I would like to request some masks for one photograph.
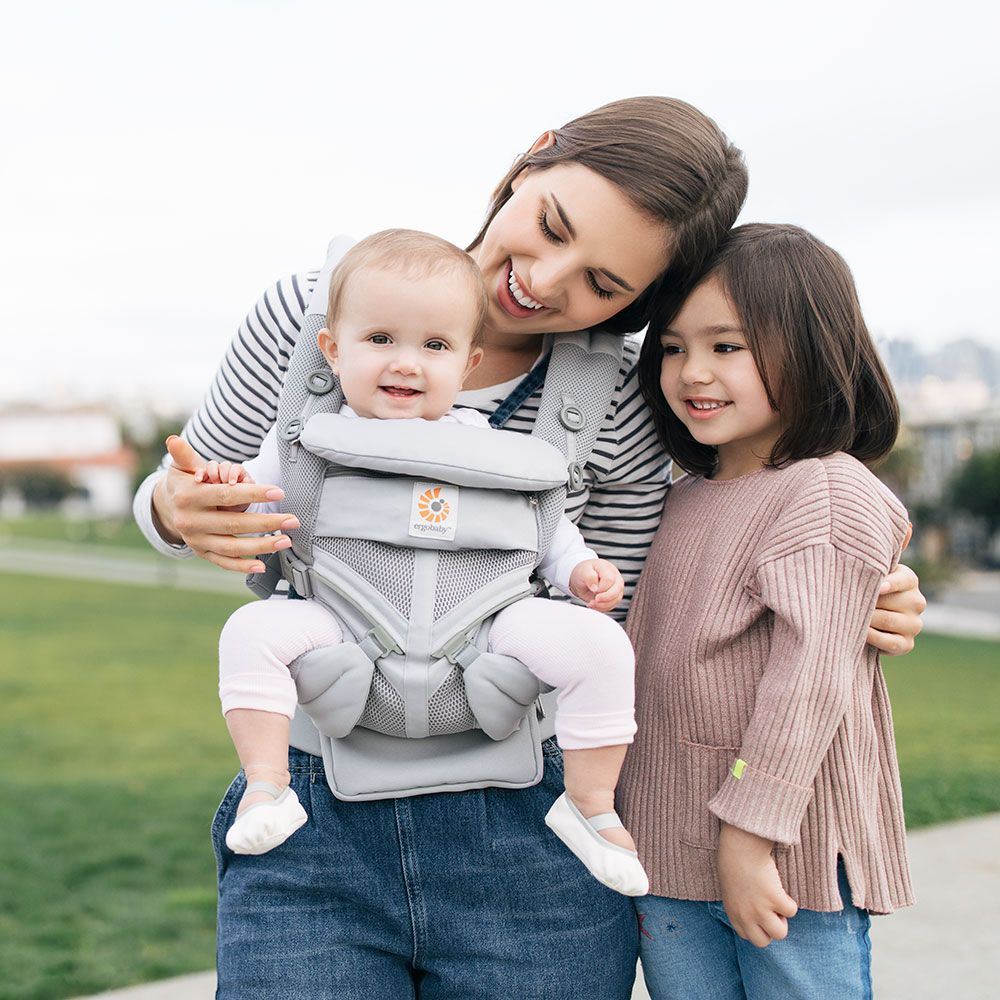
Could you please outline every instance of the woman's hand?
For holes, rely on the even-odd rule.
[[[157,529],[164,539],[174,544],[185,543],[199,556],[225,569],[241,573],[264,571],[264,564],[254,561],[256,556],[290,547],[292,541],[280,531],[299,527],[298,519],[286,513],[268,514],[248,513],[225,509],[256,503],[273,502],[284,498],[283,490],[274,485],[242,482],[213,484],[197,481],[208,465],[187,442],[175,435],[166,440],[173,464],[157,483],[153,493],[153,514]],[[262,534],[268,537],[236,537]]]
[[[927,605],[927,601],[919,589],[919,579],[909,567],[900,564],[883,582],[868,633],[868,643],[886,655],[899,655],[907,653],[913,649],[915,639],[923,627],[921,616]],[[904,541],[903,550],[908,545],[912,532],[911,526]]]
[[[773,842],[723,822],[719,842],[718,863],[723,905],[734,929],[741,937],[758,947],[766,947],[771,941],[784,939],[788,932],[788,919],[797,914],[797,904],[784,890],[772,856]]]

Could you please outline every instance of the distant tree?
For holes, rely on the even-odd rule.
[[[952,507],[984,521],[991,540],[1000,526],[1000,450],[976,452],[956,471],[949,485],[948,494]]]
[[[896,493],[905,500],[908,496],[913,481],[920,469],[920,458],[917,448],[907,438],[901,438],[890,453],[874,469],[877,475]]]
[[[179,433],[183,423],[183,419],[157,420],[148,434],[140,437],[130,432],[126,426],[121,427],[124,442],[134,450],[137,458],[137,464],[133,477],[133,492],[149,474],[157,469],[162,458],[166,451],[165,440],[168,435]]]
[[[0,473],[0,493],[10,491],[18,493],[29,507],[54,507],[71,496],[87,496],[87,491],[73,483],[67,475],[60,470],[43,466],[19,466]]]

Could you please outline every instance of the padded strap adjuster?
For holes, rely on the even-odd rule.
[[[561,409],[559,415],[560,422],[564,428],[570,431],[577,432],[581,430],[585,425],[586,421],[583,413],[579,406],[572,402],[566,402]]]
[[[311,373],[306,380],[306,387],[309,392],[314,395],[323,395],[331,391],[334,385],[334,378],[331,371],[319,369]]]
[[[577,461],[573,461],[567,466],[568,480],[567,491],[568,495],[575,495],[583,492],[584,482],[584,474],[582,465]]]
[[[281,436],[283,440],[291,442],[297,441],[302,430],[303,422],[302,418],[296,417],[287,422],[281,432]]]

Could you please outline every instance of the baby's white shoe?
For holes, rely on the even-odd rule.
[[[615,811],[588,818],[584,817],[565,792],[555,802],[545,817],[546,824],[601,883],[618,892],[628,896],[641,896],[649,893],[649,880],[636,852],[612,843],[600,834],[600,830],[624,826]]]
[[[272,796],[273,801],[263,801],[250,806],[239,814],[227,832],[225,841],[228,848],[238,854],[257,855],[265,853],[284,842],[307,821],[307,815],[291,786],[286,786],[283,790],[271,782],[257,781],[249,784],[244,794],[266,792]]]

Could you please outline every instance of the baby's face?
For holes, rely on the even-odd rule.
[[[390,271],[367,268],[350,276],[334,330],[319,333],[319,345],[341,383],[347,404],[360,416],[386,419],[411,418],[438,419],[451,408],[466,376],[482,359],[482,349],[472,349],[474,298],[467,277],[456,271],[415,279]]]

